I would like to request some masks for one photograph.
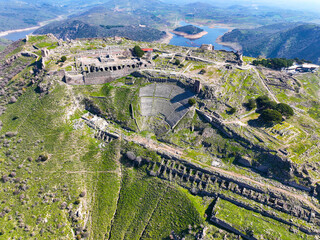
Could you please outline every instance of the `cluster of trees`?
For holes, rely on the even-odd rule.
[[[288,104],[282,103],[278,103],[278,104],[275,102],[270,100],[268,96],[259,96],[256,100],[257,107],[262,110],[261,112],[260,119],[267,123],[280,123],[284,117],[288,118],[294,115],[294,111],[293,110]]]
[[[267,67],[273,69],[279,70],[283,68],[287,68],[293,65],[294,64],[294,60],[290,59],[282,58],[270,58],[272,59],[267,59],[255,60],[251,63],[256,66],[261,65],[265,67]]]
[[[133,51],[134,55],[138,57],[139,58],[140,58],[145,54],[143,50],[142,51],[141,47],[136,45],[133,49]]]
[[[293,60],[298,64],[308,63],[312,63],[313,62],[308,60],[296,58]]]

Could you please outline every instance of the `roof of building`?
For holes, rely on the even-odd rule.
[[[154,50],[151,48],[143,48],[142,50],[145,52],[152,51]]]

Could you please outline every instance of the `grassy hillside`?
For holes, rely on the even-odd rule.
[[[320,131],[319,126],[319,72],[297,75],[293,77],[281,72],[249,65],[253,58],[244,58],[243,67],[234,63],[238,57],[233,52],[219,51],[203,51],[196,48],[185,48],[156,43],[135,42],[125,39],[118,43],[112,39],[85,39],[58,44],[52,36],[31,36],[29,40],[14,43],[1,53],[0,116],[1,123],[0,144],[0,238],[83,239],[166,239],[177,236],[192,240],[204,235],[203,239],[239,239],[236,235],[214,225],[210,219],[214,216],[226,222],[246,235],[252,234],[258,239],[313,239],[299,228],[315,231],[319,228],[318,208],[320,192],[317,185],[319,160],[318,149]],[[147,70],[100,85],[67,85],[62,78],[61,71],[69,71],[76,67],[75,60],[79,51],[91,56],[87,50],[97,49],[102,51],[107,46],[131,49],[138,44],[142,47],[150,47],[160,50],[152,64],[162,72]],[[174,128],[157,136],[154,130],[157,125],[163,125],[164,117],[159,114],[149,118],[140,112],[141,102],[139,95],[140,88],[150,85],[148,75],[164,80],[168,73],[174,79],[176,73],[181,78],[180,86],[193,87],[191,80],[199,79],[203,85],[199,95],[194,96],[196,103]],[[263,124],[259,118],[261,111],[255,108],[249,110],[245,104],[250,100],[266,94],[275,101],[289,104],[296,114],[276,124]],[[84,99],[89,100],[99,111],[99,116],[93,111],[87,118],[107,125],[106,131],[119,134],[119,138],[104,142],[82,117],[88,113]],[[50,48],[49,57],[44,57],[45,66],[41,69],[36,61],[42,58],[40,49]],[[208,122],[199,110],[211,117],[216,116],[223,124],[222,128]],[[126,156],[129,151],[144,160],[142,165],[135,164]],[[207,63],[182,57],[188,53],[194,57],[208,59]],[[250,208],[235,205],[227,198],[239,200]],[[288,186],[290,180],[300,185],[300,189]],[[179,56],[168,58],[168,52],[180,52]],[[280,205],[288,207],[294,206],[290,213]],[[180,59],[183,65],[176,66],[175,59]],[[27,51],[34,54],[21,56],[21,52]],[[281,218],[283,221],[276,220],[265,213]],[[66,56],[66,61],[60,62],[62,54]]]

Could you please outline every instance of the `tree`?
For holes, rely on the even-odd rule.
[[[67,57],[66,56],[62,56],[61,58],[61,62],[65,62],[67,59]]]
[[[133,49],[133,51],[134,55],[140,58],[143,57],[144,53],[145,55],[144,51],[140,48],[141,47],[136,45]]]
[[[180,65],[181,63],[179,59],[176,59],[174,64],[176,65]]]
[[[234,114],[237,110],[237,108],[236,107],[232,107],[229,111],[230,114]]]
[[[260,116],[261,120],[262,120],[267,123],[280,123],[282,120],[282,116],[280,112],[276,110],[271,109],[267,109],[263,111]]]
[[[294,112],[292,108],[287,104],[283,103],[279,103],[278,105],[277,103],[276,110],[278,111],[284,116],[289,117],[294,115]]]
[[[256,100],[257,106],[260,108],[265,107],[265,106],[269,101],[270,103],[270,100],[268,96],[266,95],[262,95],[264,96],[259,96]]]
[[[254,109],[255,107],[256,109],[257,104],[256,106],[256,101],[254,99],[249,99],[247,104],[246,102],[247,109],[248,108],[250,110]]]
[[[268,101],[270,102],[266,102],[264,107],[268,109],[278,110],[276,109],[277,107],[277,103],[274,101]]]
[[[190,98],[188,101],[188,103],[192,106],[196,104],[196,100],[194,98]]]

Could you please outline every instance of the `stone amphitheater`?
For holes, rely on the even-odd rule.
[[[169,124],[171,128],[174,128],[177,124],[186,114],[189,110],[190,104],[189,106],[188,100],[194,96],[195,94],[189,91],[174,84],[164,84],[154,83],[140,89],[140,93],[139,95],[141,103],[141,112],[142,116],[148,117],[155,116],[159,116],[159,114],[164,117],[165,121]]]

